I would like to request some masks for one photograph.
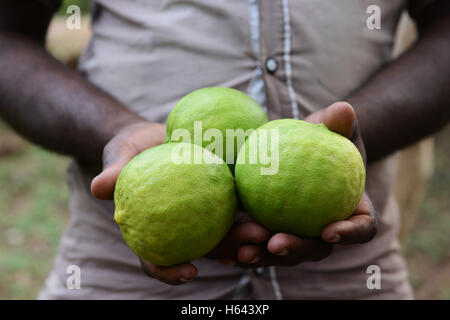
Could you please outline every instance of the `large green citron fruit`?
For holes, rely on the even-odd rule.
[[[196,90],[188,94],[181,99],[169,115],[166,124],[168,141],[174,141],[172,135],[176,129],[186,129],[190,135],[187,139],[177,137],[177,141],[182,141],[189,142],[201,145],[216,154],[233,167],[239,149],[245,139],[244,135],[233,137],[233,141],[228,141],[232,145],[228,149],[229,155],[227,159],[227,128],[233,130],[242,129],[244,133],[249,129],[255,129],[268,121],[268,117],[263,108],[249,96],[238,90],[230,88],[218,87],[208,87]],[[214,135],[214,131],[208,130],[215,129],[219,131],[222,137],[222,141],[215,141],[215,137],[208,137],[202,138],[207,130]],[[196,139],[194,135],[194,127],[196,122],[201,125],[200,135],[197,135],[201,139]],[[220,146],[220,151],[216,148],[215,145]]]
[[[362,157],[353,143],[344,137],[327,129],[324,124],[314,124],[292,119],[283,119],[269,122],[259,128],[249,137],[239,153],[235,170],[235,175],[238,193],[244,207],[254,220],[274,232],[287,232],[303,237],[312,237],[320,235],[323,228],[330,223],[348,218],[357,206],[363,193],[365,181],[365,170]],[[274,157],[271,162],[272,170],[268,174],[261,169],[268,168],[271,164],[261,164],[260,157],[263,149],[267,149],[268,158]],[[257,145],[258,161],[252,160],[251,153]],[[261,149],[260,144],[267,147]]]
[[[169,266],[193,260],[203,256],[218,244],[226,234],[233,223],[236,206],[236,197],[233,177],[228,167],[223,160],[199,146],[186,143],[168,143],[146,150],[136,157],[122,170],[117,182],[114,197],[116,207],[114,217],[120,228],[127,244],[137,256],[144,260],[160,266]],[[197,165],[193,159],[196,154],[210,162],[203,161]],[[184,155],[179,159],[190,160],[185,163],[178,160],[177,155]]]

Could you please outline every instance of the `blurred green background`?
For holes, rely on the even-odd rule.
[[[68,158],[49,152],[20,138],[0,120],[0,299],[35,299],[52,265],[60,237],[68,220],[68,190],[66,184],[66,169],[69,162]],[[429,182],[426,193],[420,204],[416,219],[407,239],[405,250],[411,281],[418,299],[450,299],[450,171],[450,125],[435,136],[435,170]],[[64,24],[65,8],[71,4],[79,4],[83,14],[88,12],[88,1],[65,1],[58,14],[52,23],[47,46],[52,54],[69,65],[75,65],[81,47],[85,46],[89,33],[89,18],[83,17],[81,30],[71,31],[69,37]]]

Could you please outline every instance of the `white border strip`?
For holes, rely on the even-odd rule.
[[[299,119],[299,115],[298,106],[296,100],[296,95],[293,87],[292,78],[292,70],[290,57],[291,43],[291,32],[290,17],[288,0],[283,0],[282,3],[283,8],[284,30],[284,59],[286,79],[286,83],[291,104],[292,113],[293,119]]]

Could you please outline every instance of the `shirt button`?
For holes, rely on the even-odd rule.
[[[275,59],[271,58],[268,58],[265,63],[266,70],[270,73],[272,74],[276,72],[278,68],[278,63]]]
[[[264,273],[264,268],[262,267],[261,267],[254,269],[253,272],[256,276],[261,277]]]

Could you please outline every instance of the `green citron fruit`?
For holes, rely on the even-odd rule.
[[[237,155],[238,150],[245,140],[245,134],[247,130],[257,128],[268,121],[268,117],[263,108],[249,96],[238,90],[230,88],[218,87],[208,87],[193,91],[182,98],[171,112],[168,117],[166,125],[167,131],[167,141],[182,141],[189,142],[200,145],[219,156],[233,168]],[[176,129],[185,129],[189,133],[188,137],[178,136]],[[227,129],[236,130],[241,129],[242,131],[235,131],[236,135],[227,134]]]
[[[137,256],[144,260],[160,266],[169,266],[193,260],[203,256],[218,244],[226,234],[233,223],[236,206],[236,196],[232,173],[223,160],[199,146],[186,143],[168,143],[146,150],[136,157],[123,169],[116,183],[114,198],[116,207],[114,217],[121,230],[126,243]],[[194,155],[199,155],[208,161],[197,164],[193,161]],[[179,159],[188,160],[180,163]],[[176,158],[180,154],[184,156]]]
[[[357,206],[363,193],[365,181],[365,169],[361,155],[353,143],[344,137],[327,129],[324,124],[313,124],[303,121],[291,119],[283,119],[269,122],[259,128],[249,137],[239,153],[235,170],[235,176],[238,193],[244,207],[254,220],[274,232],[287,232],[303,237],[312,237],[320,235],[323,228],[330,223],[348,218]],[[272,156],[272,172],[262,174],[262,168],[267,168],[270,164],[263,164],[260,160],[252,162],[251,153],[255,145],[267,146],[256,150],[259,157],[263,149],[269,150],[265,154],[270,160]]]

